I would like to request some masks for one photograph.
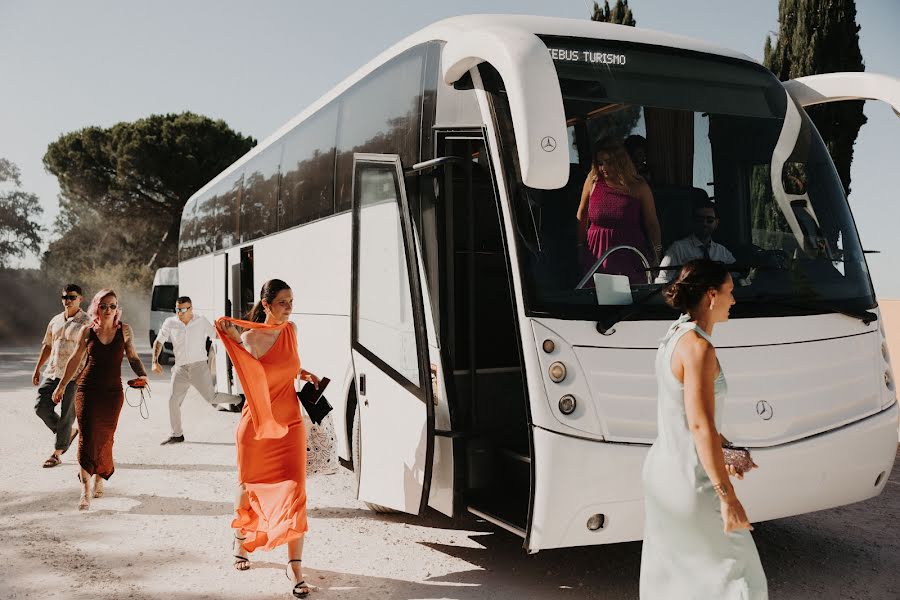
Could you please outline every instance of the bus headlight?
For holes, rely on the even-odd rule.
[[[605,515],[601,514],[595,514],[590,517],[586,523],[587,527],[590,531],[596,531],[604,527],[605,523]]]
[[[554,383],[558,383],[562,382],[565,378],[567,373],[565,365],[561,362],[557,361],[557,362],[552,363],[549,367],[548,373],[550,378]]]
[[[885,384],[888,390],[892,392],[894,391],[894,383],[891,372],[889,369],[884,371],[884,378]]]
[[[575,398],[573,395],[567,394],[560,398],[558,405],[559,411],[565,415],[569,415],[573,413],[576,407],[577,403]]]
[[[555,344],[552,339],[547,339],[543,341],[542,347],[544,352],[548,354],[552,353],[555,349]]]

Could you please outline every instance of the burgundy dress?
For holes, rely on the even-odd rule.
[[[81,468],[90,474],[96,474],[107,480],[114,473],[114,466],[112,453],[114,436],[124,399],[121,377],[121,367],[125,349],[124,333],[121,323],[112,340],[107,344],[102,344],[92,327],[87,341],[87,361],[77,380],[77,389],[75,397],[76,416],[80,432],[78,458]]]
[[[626,193],[611,188],[602,180],[598,179],[589,197],[587,244],[595,262],[605,251],[612,247],[620,245],[630,245],[647,255],[647,241],[641,225],[642,221],[640,200]],[[627,275],[632,284],[647,282],[647,276],[640,258],[634,252],[627,250],[618,250],[606,259],[597,272],[613,274]]]

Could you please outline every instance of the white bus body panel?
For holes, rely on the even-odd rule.
[[[880,411],[890,400],[884,381],[884,362],[878,329],[840,314],[766,319],[737,319],[717,326],[714,337],[720,362],[729,382],[729,394],[724,406],[723,434],[734,443],[756,448],[783,444],[847,424]],[[531,407],[535,426],[598,440],[649,444],[656,438],[657,390],[654,365],[658,342],[668,326],[666,322],[620,323],[615,326],[622,332],[631,328],[644,334],[628,336],[618,333],[604,337],[597,333],[592,323],[555,320],[536,320],[533,324],[535,346],[549,338],[557,347],[553,354],[539,353],[547,405]],[[557,384],[545,377],[551,363],[558,360],[567,366],[567,379]],[[564,394],[574,394],[577,403],[575,412],[567,416],[558,411],[558,399]],[[771,412],[765,420],[760,415],[760,406]],[[620,347],[613,342],[628,343],[629,347]]]
[[[545,549],[640,540],[643,534],[643,505],[642,466],[649,446],[605,443],[562,435],[539,428],[534,428],[535,487],[532,528],[528,546],[529,551]],[[876,496],[883,491],[894,462],[897,446],[898,407],[895,402],[889,408],[866,419],[813,437],[776,447],[754,450],[753,457],[759,467],[734,484],[752,523],[825,509],[860,501]],[[605,515],[605,527],[596,531],[587,530],[586,522],[594,514]]]
[[[339,456],[349,460],[349,445],[346,430],[340,426],[344,421],[348,394],[351,386],[349,299],[350,291],[350,213],[343,213],[218,253],[195,258],[180,263],[181,294],[191,296],[196,313],[205,316],[212,322],[223,315],[225,294],[230,296],[231,290],[225,290],[224,269],[240,263],[240,249],[252,244],[254,255],[253,288],[256,294],[266,280],[276,277],[288,282],[294,294],[294,312],[291,318],[298,326],[298,347],[303,367],[317,375],[329,377],[332,381],[325,395],[334,408],[332,413]],[[227,356],[220,342],[216,341],[216,384],[219,391],[228,392]],[[241,393],[240,383],[235,374],[232,393]],[[240,299],[230,298],[235,304]]]

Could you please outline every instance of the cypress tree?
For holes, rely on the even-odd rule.
[[[628,5],[628,0],[616,0],[615,5],[610,10],[609,0],[604,0],[604,7],[601,9],[597,2],[594,0],[591,20],[596,21],[619,24],[629,26],[635,26],[636,22]]]
[[[767,36],[764,48],[764,64],[782,81],[808,75],[833,72],[858,72],[866,70],[859,46],[859,26],[856,22],[855,0],[779,0],[779,31],[775,43]],[[823,138],[834,162],[846,193],[850,194],[850,170],[853,154],[853,147],[860,128],[867,120],[863,113],[863,101],[848,101],[811,107],[807,111]]]

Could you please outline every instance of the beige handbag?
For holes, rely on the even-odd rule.
[[[302,411],[306,435],[307,452],[306,467],[307,476],[318,474],[332,474],[336,473],[339,465],[337,455],[335,429],[331,415],[326,415],[321,424],[317,425],[312,422],[306,412]]]

